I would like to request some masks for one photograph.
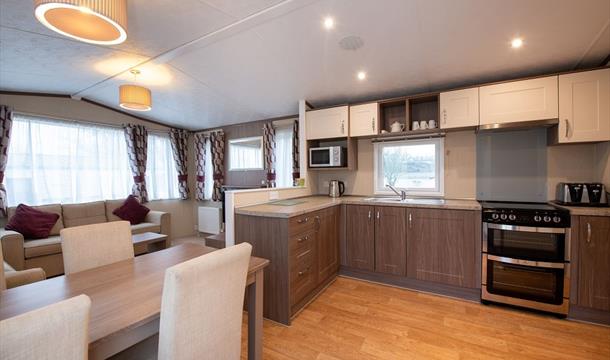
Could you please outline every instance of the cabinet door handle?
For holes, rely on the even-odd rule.
[[[568,138],[569,134],[569,128],[570,124],[568,119],[567,118],[563,120],[565,120],[565,137]]]
[[[410,212],[408,216],[409,227],[411,230],[412,226],[412,215]]]
[[[344,134],[345,132],[345,125],[344,121],[341,121],[341,134]]]
[[[587,237],[586,242],[589,243],[591,242],[592,230],[591,224],[589,223],[587,223]]]
[[[375,118],[372,118],[371,123],[373,132],[374,130],[375,132]]]
[[[447,117],[446,113],[446,109],[443,109],[443,123],[446,124],[446,119]]]
[[[379,219],[380,219],[380,211],[377,211],[377,213],[376,218]]]
[[[371,219],[372,217],[372,212],[370,209],[368,212],[368,219]]]
[[[297,223],[300,224],[307,223],[308,221],[308,217],[305,217],[307,218],[297,220]]]
[[[308,240],[308,236],[304,236],[306,237],[299,238],[297,239],[297,243],[300,243],[304,241]]]
[[[300,271],[298,272],[298,276],[302,276],[308,273],[310,269],[309,266],[308,268],[302,271]]]

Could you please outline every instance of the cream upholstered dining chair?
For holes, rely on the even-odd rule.
[[[252,247],[248,242],[216,251],[174,266],[166,270],[163,290],[160,321],[158,359],[172,359],[176,360],[205,358],[214,359],[239,359],[241,351],[241,333],[244,295],[248,268]]]
[[[66,275],[77,272],[129,259],[134,257],[134,252],[131,232],[130,223],[126,221],[111,222],[65,228],[60,231],[62,252],[64,265],[64,271]]]
[[[88,333],[89,315],[91,304],[89,297],[85,295],[81,295],[28,312],[17,316],[0,321],[0,359],[6,360],[37,359],[59,359],[66,360],[87,359],[88,353]]]

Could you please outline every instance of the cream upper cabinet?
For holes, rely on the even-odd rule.
[[[349,121],[349,106],[339,106],[330,108],[308,111],[306,114],[306,136],[307,140],[321,139],[343,137],[348,137]]]
[[[378,122],[379,118],[379,106],[377,102],[353,106],[350,106],[349,113],[349,133],[351,137],[365,136],[372,135],[377,135],[379,132],[379,126]]]
[[[559,76],[559,112],[558,143],[583,142],[610,141],[610,69],[602,69],[593,71],[574,73]]]
[[[550,76],[548,77],[517,81],[485,86],[479,88],[480,100],[480,125],[497,124],[526,121],[553,119],[558,119],[558,76]]]
[[[470,88],[472,89],[456,90],[457,91],[444,92],[440,94],[440,129],[470,127],[479,125],[479,88]]]

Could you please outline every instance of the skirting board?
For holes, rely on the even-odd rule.
[[[465,288],[454,286],[435,283],[388,274],[382,274],[341,266],[339,273],[342,276],[365,280],[378,283],[419,291],[472,301],[476,302],[480,302],[481,292],[479,288]]]

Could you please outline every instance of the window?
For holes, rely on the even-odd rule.
[[[109,199],[122,199],[131,193],[133,178],[130,167],[124,133],[121,128],[57,120],[15,113],[14,118],[5,177],[8,205],[15,206],[21,203],[36,205],[55,203],[77,203]],[[148,156],[146,177],[149,199],[178,198],[177,174],[174,163],[169,136],[148,133]]]
[[[275,163],[276,171],[276,183],[277,187],[293,187],[292,168],[293,164],[292,153],[292,124],[284,126],[279,126],[275,127],[275,138],[276,142],[275,153],[276,165]]]
[[[204,183],[204,199],[211,199],[213,194],[213,187],[214,183],[213,178],[213,166],[212,159],[211,142],[209,138],[205,142],[205,159],[204,176],[205,174]]]
[[[14,119],[9,150],[6,177],[8,205],[13,206],[23,203],[34,205],[57,203],[71,203],[123,198],[130,193],[133,180],[129,165],[124,135],[122,129],[63,121],[51,120],[39,117],[14,114]]]
[[[442,196],[444,192],[443,157],[443,138],[435,138],[437,139],[411,140],[381,143],[375,143],[374,147],[375,155],[374,159],[375,165],[375,194],[381,194],[394,193],[385,186],[391,185],[404,190],[413,195],[427,195]]]
[[[178,173],[176,169],[169,135],[154,133],[149,132],[148,137],[147,163],[146,176],[146,183],[149,200],[164,199],[179,199]]]

